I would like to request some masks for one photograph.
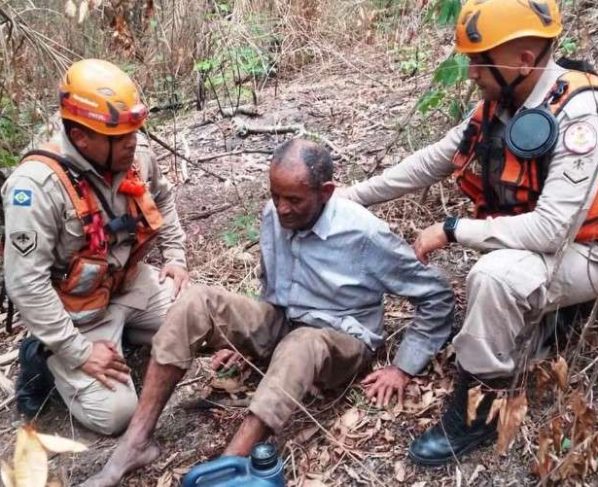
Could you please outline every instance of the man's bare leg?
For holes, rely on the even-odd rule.
[[[223,455],[230,456],[245,456],[249,455],[253,446],[257,443],[267,438],[271,432],[270,428],[265,423],[252,413],[250,413],[241,425],[233,437],[231,441],[223,453]]]
[[[105,487],[116,486],[127,472],[148,464],[155,460],[159,455],[160,451],[158,446],[151,438],[160,415],[175,387],[184,374],[186,370],[170,365],[160,365],[152,358],[149,363],[138,406],[125,433],[120,439],[115,450],[102,470],[85,482],[84,487]]]

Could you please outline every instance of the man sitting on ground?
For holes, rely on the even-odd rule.
[[[151,360],[146,375],[139,405],[125,434],[104,469],[85,484],[93,486],[115,486],[125,473],[156,460],[160,450],[151,438],[159,416],[175,387],[199,351],[237,347],[240,352],[259,357],[271,357],[270,365],[249,406],[250,412],[226,449],[224,455],[247,455],[255,443],[280,430],[311,386],[330,388],[346,384],[371,361],[374,351],[383,344],[383,294],[390,293],[408,298],[416,308],[413,324],[407,330],[392,365],[371,374],[364,380],[367,396],[385,406],[395,393],[401,397],[410,376],[420,373],[447,339],[453,320],[453,293],[437,271],[418,262],[410,246],[390,231],[387,225],[361,206],[346,199],[332,197],[334,189],[332,160],[328,152],[317,144],[297,138],[280,146],[274,153],[270,170],[271,200],[264,209],[261,233],[263,293],[260,301],[213,287],[197,286],[188,289],[171,309],[165,323],[154,338]]]

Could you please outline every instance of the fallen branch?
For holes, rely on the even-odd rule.
[[[232,121],[233,126],[237,135],[241,137],[245,137],[251,134],[274,134],[295,133],[304,132],[305,130],[302,125],[250,125],[240,118],[234,117]]]
[[[223,107],[221,111],[223,117],[230,118],[234,117],[236,115],[244,115],[250,117],[258,117],[262,115],[255,106],[248,105],[243,106],[239,106],[233,108]]]
[[[13,394],[12,396],[0,403],[0,410],[1,410],[11,405],[16,399],[16,395]]]
[[[15,392],[15,390],[13,382],[0,371],[0,390],[7,396],[12,396]]]
[[[195,161],[194,161],[186,157],[147,129],[144,131],[148,137],[176,156],[194,165]],[[203,172],[216,178],[221,182],[225,182],[226,178],[207,169],[200,166],[196,166]],[[200,160],[197,162],[206,162],[201,160]]]
[[[16,360],[18,356],[18,349],[15,349],[10,352],[0,355],[0,366],[8,365]]]
[[[227,210],[233,206],[232,204],[224,204],[201,212],[193,213],[185,215],[186,220],[195,220],[204,219],[209,217],[213,215]]]
[[[299,137],[308,137],[316,140],[325,145],[338,155],[342,159],[348,162],[350,162],[349,158],[334,144],[328,139],[318,133],[307,131],[303,125],[264,125],[260,126],[254,125],[249,125],[244,121],[238,118],[233,118],[232,121],[233,126],[237,135],[241,137],[245,137],[251,134],[276,134],[294,133]]]

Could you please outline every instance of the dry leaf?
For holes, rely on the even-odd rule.
[[[560,417],[556,417],[551,421],[550,427],[552,434],[552,439],[555,451],[560,455],[563,434],[562,433],[562,425]]]
[[[404,482],[406,477],[406,470],[405,465],[403,461],[397,461],[394,465],[394,475],[395,479],[399,482]]]
[[[223,390],[230,394],[232,394],[246,390],[239,376],[233,377],[223,377],[221,378],[215,377],[212,379],[211,386],[215,389]]]
[[[89,4],[88,0],[82,0],[79,6],[79,10],[78,23],[79,24],[83,23],[86,18],[88,14],[89,8]]]
[[[295,436],[295,441],[300,444],[306,443],[309,439],[310,439],[317,433],[319,429],[317,426],[313,425],[303,429]]]
[[[76,14],[77,10],[77,7],[73,0],[67,0],[65,7],[65,15],[70,18],[74,18]]]
[[[535,385],[535,389],[541,393],[543,393],[549,390],[552,390],[552,386],[554,381],[551,374],[544,368],[542,364],[538,364],[534,369]]]
[[[386,441],[390,443],[394,443],[395,441],[396,440],[394,435],[387,429],[385,429],[383,433],[383,436]]]
[[[327,487],[326,484],[319,479],[307,479],[301,484],[302,486],[303,487]]]
[[[16,487],[13,470],[8,463],[3,460],[0,460],[0,477],[5,487]]]
[[[567,363],[563,357],[559,356],[555,362],[551,364],[551,368],[556,378],[558,384],[561,390],[565,390],[567,385],[568,371],[568,367]]]
[[[79,442],[55,435],[49,435],[38,433],[36,433],[37,437],[44,448],[49,451],[56,453],[78,453],[87,450],[87,446]]]
[[[103,0],[92,0],[90,1],[91,7],[95,9],[100,7],[103,2]]]
[[[347,432],[352,430],[358,423],[361,417],[360,411],[356,408],[353,407],[346,411],[340,419],[339,422],[339,427],[342,431]]]
[[[35,430],[29,426],[25,426],[17,430],[17,437],[14,458],[14,478],[16,487],[45,487],[47,481],[48,475],[47,453],[38,439]]]
[[[478,485],[474,483],[477,479],[480,473],[486,470],[486,469],[483,465],[479,464],[478,464],[474,470],[474,471],[467,482],[468,485]]]
[[[505,405],[501,408],[499,418],[498,431],[497,452],[504,456],[515,438],[526,415],[528,407],[526,394],[523,392],[518,396],[507,399]]]
[[[584,440],[593,433],[594,429],[593,428],[595,420],[595,412],[588,404],[582,392],[577,389],[572,395],[569,403],[575,415],[575,433],[572,439],[574,445],[576,445]]]
[[[497,397],[493,402],[486,421],[486,424],[490,424],[505,406],[506,402],[506,397]]]
[[[481,384],[476,387],[472,388],[468,390],[467,420],[467,425],[470,426],[477,416],[477,410],[479,405],[483,399],[485,395],[481,390]]]
[[[552,469],[553,465],[553,461],[549,453],[549,449],[552,441],[546,428],[543,428],[540,433],[539,438],[539,445],[537,457],[534,465],[531,471],[542,480]]]
[[[167,471],[159,478],[157,482],[156,487],[170,487],[172,483],[173,478],[173,474],[172,471]]]

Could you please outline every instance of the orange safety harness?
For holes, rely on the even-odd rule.
[[[128,212],[120,217],[115,217],[109,205],[90,177],[73,166],[69,159],[59,154],[58,147],[49,145],[40,150],[30,152],[25,155],[22,161],[34,160],[49,166],[57,176],[68,195],[82,225],[85,238],[85,245],[71,257],[67,272],[59,278],[53,278],[53,284],[66,310],[76,325],[89,323],[100,319],[104,314],[109,304],[111,295],[120,290],[123,283],[135,270],[137,264],[147,253],[163,223],[162,216],[146,186],[134,168],[130,168],[117,191],[126,196],[128,204]],[[116,270],[111,268],[108,261],[109,240],[122,231],[128,231],[133,246],[125,268]],[[106,224],[101,208],[111,217]]]
[[[506,147],[493,147],[488,137],[489,127],[496,117],[497,103],[481,101],[475,109],[457,151],[453,157],[454,173],[458,186],[471,199],[475,206],[474,217],[479,218],[520,214],[532,211],[535,207],[547,175],[550,161],[550,154],[537,159],[524,159],[516,156]],[[580,71],[569,71],[559,78],[546,100],[547,106],[552,114],[557,117],[569,101],[580,92],[591,90],[598,90],[598,76]],[[585,221],[576,238],[578,242],[598,239],[598,196],[594,201]],[[502,157],[504,161],[498,183],[490,181],[490,160],[494,157]],[[498,201],[497,195],[501,193],[496,184],[513,191],[515,198],[510,202]],[[476,158],[481,168],[481,174],[474,171],[470,166]]]

